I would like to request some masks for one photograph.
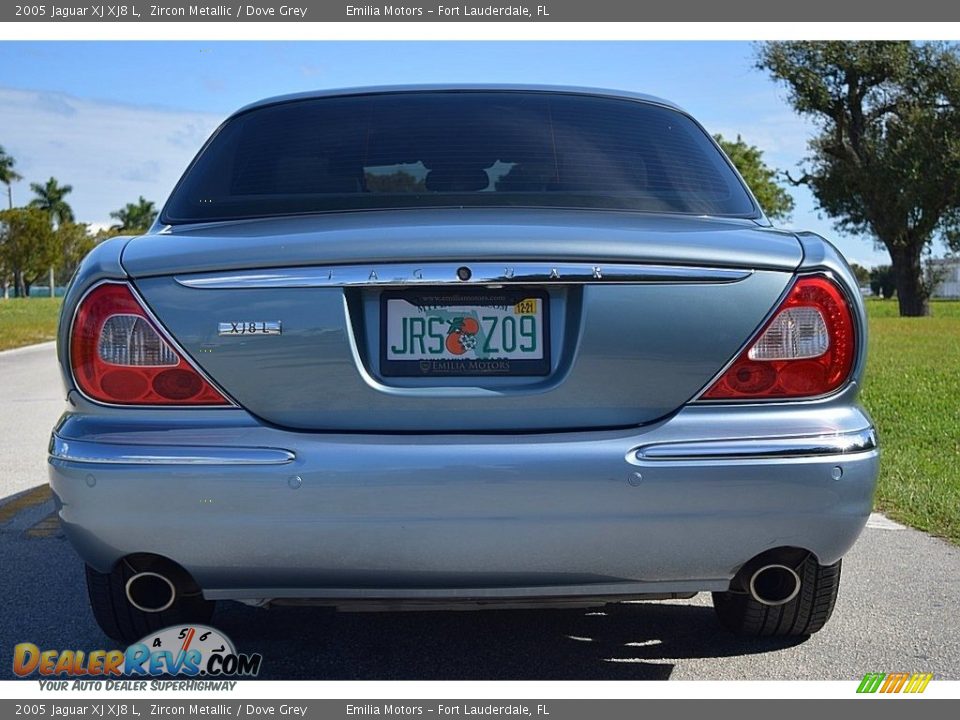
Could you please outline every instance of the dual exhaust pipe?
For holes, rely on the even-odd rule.
[[[174,603],[177,597],[177,588],[173,581],[165,575],[151,571],[143,571],[135,574],[126,581],[125,591],[128,602],[135,608],[141,611],[149,613],[160,613],[170,608]]]
[[[749,576],[748,591],[752,599],[764,605],[771,606],[778,606],[786,604],[793,600],[798,594],[801,588],[801,580],[796,570],[786,565],[778,563],[764,564],[757,569]]]

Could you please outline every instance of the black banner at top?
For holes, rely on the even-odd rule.
[[[358,1],[295,0],[285,3],[268,0],[252,0],[219,4],[161,0],[157,3],[131,2],[120,4],[101,4],[64,0],[39,0],[22,4],[3,4],[0,8],[0,21],[8,22],[401,22],[735,22],[778,21],[783,22],[906,22],[927,21],[946,22],[960,20],[960,3],[946,3],[941,0],[914,0],[909,3],[875,0],[868,2],[849,0],[808,0],[802,2],[771,2],[767,0],[728,0],[721,2],[698,0],[673,0],[669,2],[638,2],[634,0],[539,0],[535,3],[513,0],[499,2],[413,2],[401,4]]]

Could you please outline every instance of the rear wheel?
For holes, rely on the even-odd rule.
[[[756,600],[746,591],[713,592],[713,602],[716,613],[722,625],[735,634],[743,636],[793,636],[808,635],[819,631],[831,617],[839,591],[842,560],[828,566],[821,566],[813,555],[808,555],[796,570],[801,582],[799,590],[792,599],[782,605],[767,605]]]
[[[121,642],[132,643],[155,631],[174,625],[210,622],[216,603],[204,599],[201,590],[186,571],[173,563],[157,558],[135,556],[121,560],[110,573],[101,573],[86,565],[86,580],[89,600],[95,620],[106,635]],[[139,591],[141,595],[141,607],[163,607],[160,611],[152,612],[139,608],[128,599],[127,587],[130,580],[140,573],[148,573]],[[154,600],[148,599],[151,593],[163,593],[171,584],[175,590],[172,600],[159,596]]]

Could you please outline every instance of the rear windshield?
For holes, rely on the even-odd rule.
[[[376,94],[298,100],[254,109],[228,120],[189,169],[164,208],[163,222],[173,223],[354,210],[436,207],[485,207],[588,208],[718,215],[753,215],[757,212],[737,177],[703,130],[682,113],[649,103],[584,95],[524,92],[461,91]]]

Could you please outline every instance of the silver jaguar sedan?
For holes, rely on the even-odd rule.
[[[838,597],[841,563],[869,514],[879,464],[874,428],[856,400],[865,362],[866,326],[857,283],[839,252],[820,236],[773,229],[733,166],[697,121],[667,101],[633,94],[576,88],[447,86],[361,89],[278,97],[247,106],[227,119],[197,154],[148,233],[105,241],[86,258],[68,289],[60,324],[58,350],[70,406],[53,431],[48,466],[63,528],[84,561],[92,611],[105,634],[125,642],[174,623],[207,621],[218,599],[261,605],[310,602],[342,608],[589,606],[626,600],[676,598],[710,590],[720,622],[739,635],[804,635],[824,627]]]

